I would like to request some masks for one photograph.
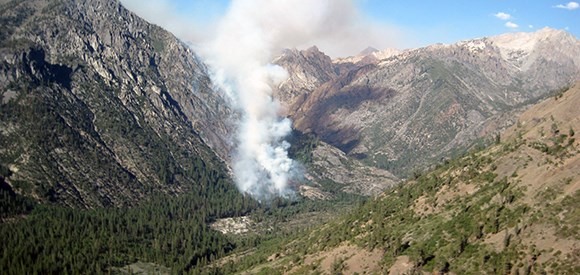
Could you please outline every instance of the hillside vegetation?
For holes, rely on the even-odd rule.
[[[519,119],[517,124],[497,137],[495,144],[483,150],[475,150],[464,156],[447,162],[428,173],[420,175],[366,203],[349,215],[320,227],[304,235],[264,246],[242,258],[222,266],[226,272],[245,270],[250,273],[262,272],[266,274],[285,273],[297,274],[312,273],[361,273],[369,272],[398,274],[424,271],[439,273],[453,272],[457,274],[476,273],[579,273],[580,247],[580,157],[576,132],[580,127],[580,110],[576,107],[580,99],[580,84],[569,90],[558,94],[526,111]],[[254,263],[248,271],[248,263]]]

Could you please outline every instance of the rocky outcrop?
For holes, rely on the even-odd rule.
[[[316,185],[324,188],[318,183],[329,180],[337,184],[334,188],[343,192],[368,196],[375,196],[380,194],[385,190],[399,183],[399,179],[388,171],[367,165],[351,157],[346,156],[344,152],[331,145],[321,142],[313,152],[313,160],[308,171],[307,177]]]
[[[275,97],[282,103],[286,115],[292,116],[296,111],[316,88],[338,76],[330,57],[319,51],[318,47],[312,47],[308,49],[300,51],[295,49],[285,50],[281,56],[274,60],[274,64],[281,66],[288,72],[289,78],[281,83],[274,92]]]
[[[199,183],[204,173],[223,171],[224,165],[209,147],[226,159],[230,147],[227,120],[230,112],[223,98],[213,90],[206,68],[189,48],[168,32],[146,22],[124,8],[119,2],[110,0],[64,1],[36,1],[10,1],[2,5],[0,12],[3,27],[0,45],[0,89],[2,97],[0,128],[0,152],[3,178],[17,192],[33,196],[42,201],[53,201],[68,205],[86,207],[133,204],[151,192],[180,193]]]

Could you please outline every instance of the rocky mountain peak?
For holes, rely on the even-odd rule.
[[[509,33],[487,38],[494,46],[498,47],[502,57],[521,70],[528,70],[534,61],[541,55],[545,56],[549,59],[561,59],[561,56],[571,59],[578,68],[580,68],[580,53],[578,50],[580,47],[580,41],[570,34],[562,30],[558,30],[547,27],[534,32],[527,32]]]
[[[275,92],[276,96],[282,103],[286,110],[286,114],[293,114],[295,106],[299,106],[310,92],[314,90],[315,88],[332,79],[336,76],[335,68],[330,57],[322,52],[315,46],[304,50],[290,49],[285,51],[277,58],[272,62],[283,67],[288,71],[290,77],[279,85]]]
[[[379,51],[379,50],[373,47],[370,46],[368,47],[362,51],[357,54],[357,56],[365,56]]]
[[[375,64],[382,60],[386,59],[393,56],[400,54],[401,52],[400,50],[392,48],[388,48],[383,50],[379,50],[373,47],[369,47],[356,55],[347,57],[333,59],[333,63],[339,66],[340,70],[343,71],[350,70],[358,66],[363,66],[366,64]]]
[[[321,56],[326,56],[322,51],[321,52],[317,46],[312,46],[305,50],[299,51],[302,55],[307,56],[318,56],[323,55]]]

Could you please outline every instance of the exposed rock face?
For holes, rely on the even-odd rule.
[[[295,113],[297,108],[302,105],[306,99],[316,88],[338,76],[334,70],[334,66],[330,57],[319,51],[318,47],[312,47],[306,50],[300,51],[295,49],[289,50],[285,50],[283,54],[273,62],[285,68],[289,74],[289,78],[279,85],[279,89],[275,90],[275,95],[284,105],[285,113],[291,115]]]
[[[331,180],[339,185],[336,188],[344,192],[368,196],[374,196],[382,193],[383,191],[399,182],[399,179],[386,170],[366,165],[355,159],[347,156],[337,148],[328,144],[322,142],[313,152],[313,162],[310,167],[308,176],[312,179],[314,183],[319,183],[325,180]]]
[[[88,207],[131,204],[156,189],[165,192],[180,193],[198,182],[199,168],[224,170],[223,164],[206,144],[226,157],[230,147],[226,122],[230,112],[222,98],[213,90],[206,69],[191,50],[169,33],[144,21],[125,9],[116,1],[107,0],[65,1],[35,1],[9,1],[0,8],[2,28],[0,35],[0,90],[2,97],[0,128],[0,165],[12,171],[3,176],[8,184],[18,192],[32,195],[41,200],[51,200],[69,205]]]
[[[324,83],[315,87],[294,82],[281,84],[279,88],[281,100],[290,107],[288,113],[293,119],[295,128],[303,132],[315,132],[320,138],[368,164],[388,169],[399,176],[406,176],[412,167],[426,165],[459,151],[480,139],[512,124],[515,112],[551,92],[570,84],[580,76],[580,42],[568,33],[547,28],[534,33],[507,34],[502,36],[464,41],[451,45],[433,45],[428,47],[400,52],[385,53],[385,59],[356,58],[336,60],[331,64],[320,61],[326,59],[321,52],[315,58],[301,59],[299,63],[284,63],[279,60],[295,60],[287,56],[300,56],[294,50],[275,60],[292,74],[291,79],[302,79],[295,76],[296,72],[309,71],[313,63],[327,65],[316,69],[317,75],[336,76],[325,82],[323,76],[303,83]],[[298,97],[286,91],[295,91],[294,87],[304,87]]]

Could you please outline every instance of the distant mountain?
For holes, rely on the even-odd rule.
[[[275,92],[276,97],[285,104],[287,114],[294,114],[297,108],[302,105],[312,92],[323,84],[328,82],[338,77],[338,73],[335,69],[331,59],[323,53],[316,47],[312,47],[308,49],[301,51],[295,49],[285,50],[281,56],[274,60],[275,64],[283,66],[289,72],[289,78],[283,82]]]
[[[300,193],[308,197],[308,193],[302,192],[306,188],[311,193],[313,186],[317,192],[328,188],[321,186],[321,182],[332,181],[333,185],[330,189],[368,196],[376,195],[399,181],[397,177],[386,170],[370,166],[346,154],[328,143],[328,140],[320,141],[318,145],[313,147],[311,159],[307,165],[305,173],[307,179],[312,183],[311,187],[302,187]],[[275,96],[285,104],[284,111],[288,114],[293,114],[301,112],[300,108],[311,95],[312,91],[338,77],[340,73],[330,58],[323,53],[316,47],[312,47],[301,52],[295,49],[285,51],[283,55],[276,59],[275,63],[284,67],[289,73],[290,77],[280,85],[279,89],[275,90]],[[294,147],[302,145],[294,142]]]
[[[371,47],[370,47],[360,52],[360,53],[355,56],[352,56],[344,58],[338,58],[332,61],[342,72],[347,71],[363,64],[370,64],[375,63],[380,60],[385,59],[398,54],[402,52],[400,50],[391,48],[387,49],[381,51]]]
[[[359,56],[364,56],[369,55],[374,53],[379,52],[379,50],[375,48],[369,46],[358,54],[356,55]]]
[[[435,161],[459,153],[475,143],[512,124],[517,113],[526,106],[573,82],[580,77],[580,41],[564,31],[546,28],[533,33],[512,33],[499,36],[459,42],[451,45],[436,45],[399,52],[387,51],[384,58],[363,58],[357,57],[335,60],[329,63],[330,58],[317,50],[299,51],[287,51],[274,62],[288,69],[291,75],[289,80],[280,84],[278,96],[286,107],[288,116],[293,118],[295,128],[306,133],[314,133],[324,141],[339,148],[350,156],[359,158],[362,162],[391,171],[400,177],[407,177],[415,167],[424,167]],[[301,72],[310,78],[300,77]]]
[[[3,188],[42,201],[84,207],[131,205],[152,193],[159,192],[175,194],[206,187],[209,173],[227,175],[225,166],[215,152],[226,158],[230,147],[226,122],[231,113],[224,100],[214,91],[205,67],[191,50],[167,31],[146,22],[125,9],[117,1],[103,0],[71,1],[35,1],[3,1],[0,11],[2,30],[0,34],[0,160]]]
[[[270,272],[339,274],[343,272],[365,274],[415,274],[422,273],[445,274],[578,274],[580,214],[580,146],[577,137],[580,126],[580,81],[571,89],[555,95],[530,108],[517,119],[517,124],[504,131],[492,146],[482,150],[475,150],[459,158],[446,161],[428,173],[421,174],[369,201],[347,216],[318,227],[305,234],[298,234],[284,242],[272,243],[229,257],[235,259],[226,269],[238,272],[245,271],[252,262],[250,273],[260,270]]]

